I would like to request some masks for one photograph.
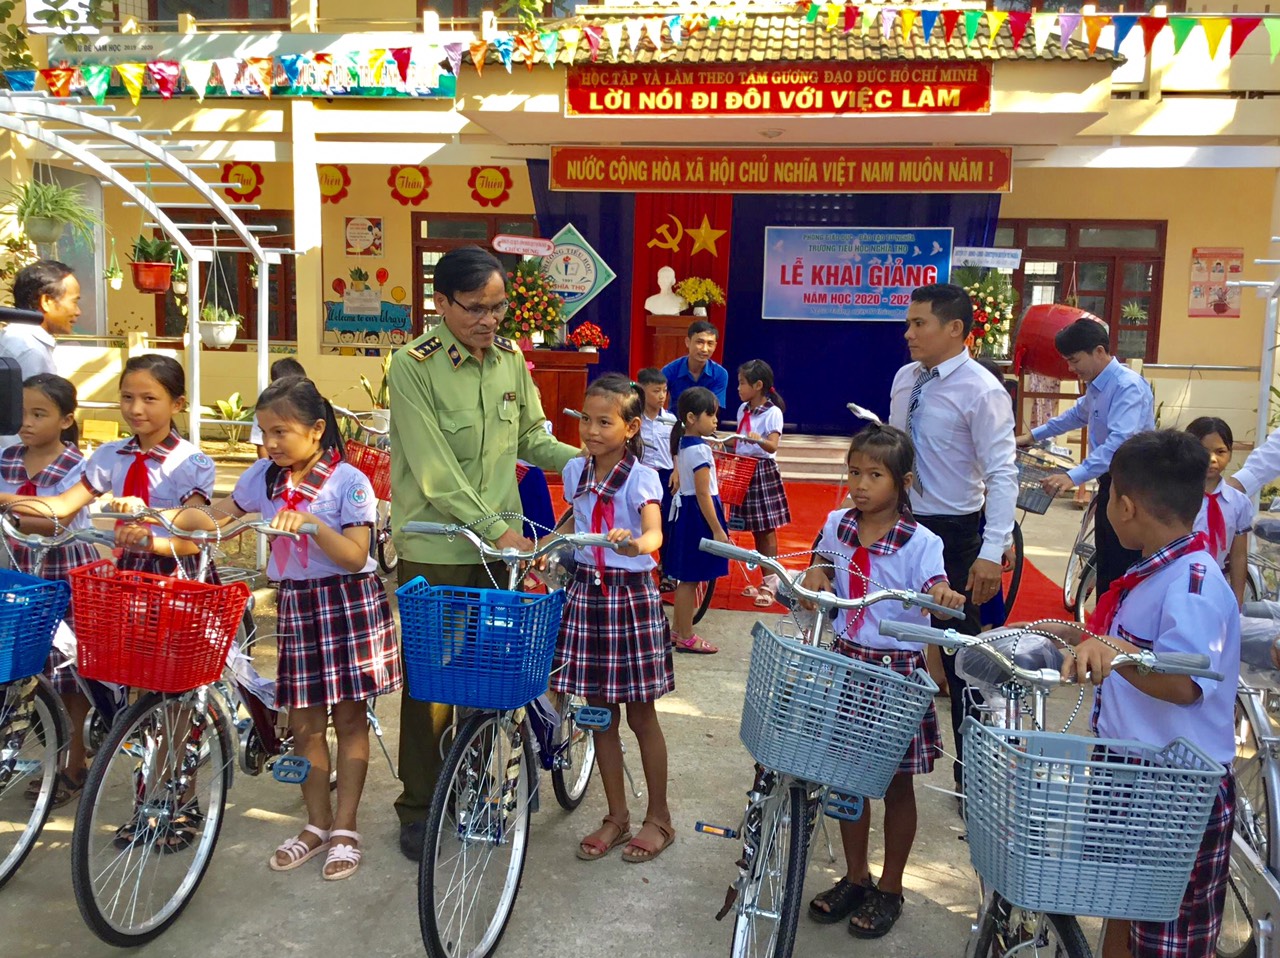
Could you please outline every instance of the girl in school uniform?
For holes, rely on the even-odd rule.
[[[620,548],[579,550],[555,657],[551,683],[553,691],[584,696],[591,705],[610,709],[613,719],[607,732],[595,734],[596,754],[609,808],[600,828],[580,841],[577,858],[593,862],[623,844],[622,860],[632,864],[655,860],[674,840],[667,791],[667,750],[654,702],[674,688],[669,630],[653,577],[654,555],[661,544],[661,487],[657,472],[639,462],[643,392],[620,374],[609,374],[595,381],[586,391],[581,436],[590,457],[573,459],[563,470],[565,492],[570,493],[574,512],[565,522],[578,532],[603,533]],[[649,799],[642,827],[632,836],[619,737],[620,705],[625,702],[627,721],[639,743]]]
[[[745,530],[753,533],[755,548],[764,555],[775,556],[777,551],[777,529],[791,521],[789,506],[776,461],[776,454],[783,429],[784,402],[774,387],[774,376],[771,367],[763,360],[751,360],[738,368],[738,395],[742,401],[737,414],[738,425],[734,453],[758,460],[743,503],[736,513]],[[755,607],[768,608],[774,603],[778,587],[776,576],[766,574],[760,587],[748,586],[742,594],[754,598]]]
[[[185,407],[185,372],[174,359],[156,354],[143,354],[127,360],[119,384],[121,413],[133,437],[103,444],[89,457],[79,482],[62,492],[19,507],[27,516],[53,516],[65,523],[103,495],[110,494],[124,511],[142,506],[166,509],[210,503],[216,473],[212,460],[177,434],[172,421]],[[147,530],[147,536],[128,534],[127,541],[134,546],[123,551],[118,560],[120,569],[173,576],[180,567],[185,575],[194,576],[198,568],[198,547],[191,543],[164,537],[158,527]],[[0,494],[0,504],[11,503],[16,497]],[[208,581],[217,582],[216,571],[210,566]],[[128,527],[122,524],[116,532],[119,537]]]
[[[1211,458],[1205,480],[1205,495],[1193,528],[1195,532],[1204,533],[1209,543],[1208,549],[1226,575],[1237,600],[1242,606],[1247,576],[1248,550],[1248,536],[1254,519],[1254,507],[1248,496],[1223,481],[1223,473],[1232,460],[1233,433],[1227,422],[1215,417],[1199,417],[1187,425],[1186,431],[1200,440]]]
[[[913,480],[914,453],[909,437],[896,428],[874,424],[854,435],[848,458],[850,495],[854,507],[829,513],[803,584],[813,590],[833,591],[842,598],[860,597],[881,587],[918,590],[951,609],[963,608],[964,597],[947,586],[941,539],[911,518],[907,492]],[[900,916],[903,904],[902,879],[916,831],[917,817],[913,776],[930,772],[943,743],[932,703],[884,797],[884,862],[878,882],[871,877],[868,853],[870,801],[858,822],[841,822],[841,836],[846,859],[846,874],[833,888],[813,898],[809,915],[823,925],[849,919],[848,931],[856,937],[868,939],[885,936]],[[878,634],[880,621],[915,619],[920,612],[886,601],[852,613],[841,613],[833,622],[836,652],[907,675],[927,668],[921,644],[896,641]]]
[[[693,618],[697,584],[728,575],[728,560],[701,551],[698,546],[703,537],[728,542],[723,510],[719,500],[716,473],[712,452],[704,437],[714,435],[718,422],[719,404],[714,394],[703,387],[693,387],[681,392],[677,407],[677,421],[671,431],[671,449],[679,479],[669,526],[672,538],[669,548],[664,550],[664,572],[678,582],[674,598],[672,638],[676,651],[697,654],[716,654],[720,649],[693,633]]]
[[[86,461],[78,448],[78,428],[76,423],[77,393],[74,384],[58,375],[43,373],[28,378],[23,385],[23,417],[18,444],[0,450],[0,492],[21,497],[55,496],[80,483]],[[52,651],[45,672],[64,703],[70,717],[70,740],[66,768],[58,773],[52,807],[64,805],[82,792],[88,768],[82,729],[91,704],[77,684],[73,668],[60,668],[62,654]],[[88,542],[70,542],[48,552],[40,569],[36,568],[37,551],[11,541],[8,545],[18,571],[54,580],[65,580],[71,569],[96,561],[98,552]],[[55,530],[53,520],[20,515],[11,516],[22,532],[52,535]],[[85,529],[90,522],[83,509],[64,524],[64,528]],[[69,627],[75,628],[70,606],[65,617]],[[39,782],[31,787],[38,794]]]
[[[319,529],[296,542],[273,538],[268,573],[279,585],[278,615],[279,631],[278,706],[287,709],[297,754],[311,761],[310,773],[301,787],[309,819],[301,833],[282,844],[267,862],[274,871],[290,871],[327,852],[321,876],[329,882],[354,876],[362,859],[357,813],[367,770],[370,747],[365,700],[398,690],[403,679],[389,604],[368,547],[376,515],[376,499],[365,475],[343,460],[343,444],[331,405],[307,378],[291,377],[272,383],[260,396],[256,406],[268,458],[256,461],[239,479],[231,496],[213,506],[223,524],[243,515],[258,513],[276,529],[294,532],[311,523]],[[330,713],[337,736],[337,804],[330,804],[328,744],[325,735]],[[179,515],[196,525],[212,524],[205,514],[185,509]]]

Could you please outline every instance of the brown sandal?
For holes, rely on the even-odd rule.
[[[607,843],[602,839],[594,837],[595,832],[581,840],[576,853],[578,858],[585,861],[595,861],[607,856],[613,849],[632,840],[629,819],[620,819],[611,815],[606,815],[603,819],[600,831],[606,826],[610,825],[617,829],[618,834],[613,841]]]
[[[663,836],[663,843],[656,847],[652,847],[636,839],[632,839],[622,853],[622,861],[629,863],[643,863],[653,861],[663,853],[675,840],[675,830],[670,822],[663,822],[653,818],[645,818],[644,824],[654,826]]]

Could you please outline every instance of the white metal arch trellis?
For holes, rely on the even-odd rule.
[[[201,422],[200,375],[200,340],[197,330],[201,295],[200,264],[212,264],[216,252],[244,252],[252,255],[259,269],[257,388],[264,389],[268,381],[269,295],[268,269],[281,262],[282,250],[264,249],[253,234],[274,228],[248,226],[239,217],[235,209],[257,209],[249,204],[230,204],[216,192],[227,184],[208,184],[187,164],[173,155],[173,146],[155,142],[124,124],[137,118],[116,118],[99,114],[100,107],[81,104],[77,98],[53,98],[45,94],[0,91],[0,128],[31,139],[91,170],[105,185],[118,188],[154,221],[145,225],[160,229],[182,253],[189,265],[187,351],[187,368],[190,384],[190,430],[192,442],[199,443]],[[198,197],[196,203],[157,201],[121,172],[126,165],[98,155],[105,149],[143,158],[129,166],[154,166],[167,171]],[[222,220],[213,224],[176,222],[166,209],[187,209],[208,206]],[[229,247],[215,243],[219,230],[232,231],[243,246]],[[189,233],[208,233],[216,237],[214,246],[193,240]]]

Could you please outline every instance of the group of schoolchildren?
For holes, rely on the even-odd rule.
[[[286,532],[314,522],[319,532],[272,548],[272,578],[281,579],[279,705],[288,708],[299,752],[313,763],[304,789],[309,824],[270,856],[270,868],[288,871],[323,853],[325,880],[349,878],[361,863],[356,815],[369,755],[363,701],[400,687],[401,673],[391,614],[368,549],[376,502],[366,476],[345,462],[332,408],[305,376],[285,375],[265,389],[255,406],[265,457],[243,474],[230,498],[213,503],[214,464],[173,428],[186,400],[184,370],[171,358],[146,354],[129,359],[119,383],[121,412],[132,438],[102,445],[86,460],[75,446],[76,389],[67,380],[45,373],[26,381],[20,444],[0,451],[0,505],[13,506],[26,532],[87,523],[86,507],[101,496],[190,516],[182,507],[210,505],[219,522],[256,512]],[[582,860],[600,859],[621,845],[628,862],[652,861],[675,840],[666,794],[667,753],[654,702],[674,687],[672,651],[711,655],[719,650],[693,632],[694,584],[727,574],[726,562],[699,550],[700,539],[728,540],[711,444],[725,397],[699,383],[720,387],[705,341],[718,333],[701,322],[689,329],[690,359],[628,377],[605,374],[586,390],[581,432],[586,454],[564,470],[564,491],[573,508],[561,530],[607,533],[618,549],[582,550],[568,595],[551,688],[612,709],[616,721],[595,739],[609,815],[576,849]],[[1145,432],[1123,442],[1111,460],[1108,517],[1121,543],[1143,557],[1099,601],[1098,639],[1074,633],[1076,669],[1102,685],[1096,726],[1103,735],[1163,744],[1183,734],[1229,767],[1235,750],[1232,726],[1244,541],[1251,514],[1249,501],[1221,480],[1233,439],[1226,423],[1206,417],[1184,432]],[[966,604],[944,567],[943,540],[913,518],[908,495],[920,473],[909,432],[876,423],[854,435],[848,454],[850,507],[832,511],[821,528],[804,584],[851,598],[867,594],[869,583],[917,590],[956,610]],[[917,827],[912,776],[932,770],[942,739],[932,705],[885,796],[885,864],[873,880],[868,859],[869,814],[841,826],[848,875],[810,903],[818,922],[848,921],[851,934],[869,938],[886,934],[902,912],[902,878]],[[776,530],[791,520],[775,459],[783,427],[783,405],[767,363],[755,359],[740,366],[734,453],[758,460],[740,517],[762,553],[777,554]],[[1230,775],[1226,776],[1181,917],[1168,925],[1138,923],[1106,955],[1210,955],[1220,920],[1232,807]],[[836,619],[837,652],[908,674],[925,664],[921,647],[879,636],[879,622],[920,613],[886,602]],[[129,524],[118,529],[122,568],[165,574],[191,570],[194,547],[145,525]],[[1128,666],[1104,683],[1114,654],[1136,648],[1207,653],[1226,681],[1138,674]],[[617,727],[622,703],[639,744],[649,794],[644,829],[632,835]],[[84,787],[85,745],[77,732],[58,788],[64,802]],[[70,545],[51,556],[43,574],[58,578],[95,557],[85,545]],[[330,708],[338,736],[336,809],[329,802],[325,732]],[[677,582],[672,623],[664,615],[654,572],[660,553],[663,573]],[[88,706],[66,681],[60,685],[77,730]],[[752,591],[757,607],[770,607],[780,584],[767,579]],[[16,550],[19,567],[31,556]]]

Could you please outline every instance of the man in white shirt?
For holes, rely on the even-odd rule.
[[[1001,558],[1012,536],[1017,496],[1013,411],[1005,388],[967,354],[966,340],[972,327],[972,304],[965,290],[953,284],[931,284],[912,291],[904,337],[913,361],[897,372],[891,390],[890,423],[910,434],[916,453],[915,482],[909,494],[915,519],[943,539],[946,572],[952,588],[967,595],[962,632],[976,635],[981,629],[978,608],[995,595],[1001,584]],[[957,755],[963,758],[959,727],[965,716],[964,683],[955,673],[953,656],[942,656],[950,688],[952,725]],[[958,784],[961,774],[961,763],[955,763],[954,774]],[[985,530],[978,531],[985,510]]]
[[[80,286],[71,268],[65,264],[54,260],[43,260],[23,268],[17,275],[13,284],[14,304],[16,308],[42,314],[41,324],[11,322],[0,331],[0,355],[14,359],[20,367],[23,380],[42,373],[58,373],[54,362],[55,336],[70,334],[80,313]],[[18,441],[16,436],[0,436],[0,447],[12,445]]]

